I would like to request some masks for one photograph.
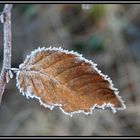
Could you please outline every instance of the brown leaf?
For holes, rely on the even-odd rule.
[[[60,48],[39,48],[32,52],[30,56],[25,59],[24,63],[19,66],[19,70],[17,73],[17,86],[22,93],[29,97],[35,98],[39,99],[40,103],[47,107],[53,109],[54,106],[59,106],[61,110],[67,114],[72,115],[72,114],[82,112],[86,114],[92,113],[92,111],[95,107],[104,109],[105,108],[111,108],[115,112],[120,109],[122,110],[125,109],[125,105],[118,94],[118,90],[113,87],[111,80],[104,75],[96,68],[96,64],[84,58],[80,55],[76,53],[72,52],[66,51]]]

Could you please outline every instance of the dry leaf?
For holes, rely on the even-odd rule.
[[[31,55],[26,58],[23,64],[19,65],[19,70],[17,73],[17,86],[22,93],[28,97],[35,98],[39,99],[40,103],[47,107],[51,109],[55,106],[59,106],[62,111],[72,116],[75,112],[76,113],[82,112],[86,114],[92,113],[93,108],[111,108],[114,113],[117,110],[122,110],[126,108],[121,98],[118,94],[118,89],[114,88],[111,80],[104,75],[96,68],[96,64],[84,58],[80,55],[72,51],[67,51],[60,48],[46,48],[42,47],[44,48],[39,48],[31,53]]]

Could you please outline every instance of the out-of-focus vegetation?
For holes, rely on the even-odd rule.
[[[102,72],[109,75],[120,92],[120,94],[125,101],[127,108],[125,111],[120,111],[113,115],[111,111],[107,111],[96,110],[93,114],[88,116],[81,114],[76,114],[72,118],[63,114],[60,110],[56,109],[52,111],[40,105],[36,99],[27,99],[21,95],[15,87],[15,78],[7,85],[0,109],[0,135],[69,135],[89,135],[93,136],[104,135],[135,136],[140,134],[140,65],[140,4],[129,4],[131,5],[123,4],[91,4],[89,10],[83,10],[81,4],[15,4],[12,13],[12,66],[17,67],[31,51],[41,46],[47,46],[45,47],[53,46],[58,47],[60,46],[65,49],[74,50],[82,54],[87,58],[92,60],[98,64],[98,68],[102,70]],[[2,24],[0,26],[0,67],[2,64]],[[4,5],[0,5],[1,12]]]

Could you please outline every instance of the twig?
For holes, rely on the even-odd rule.
[[[1,73],[0,78],[0,104],[1,102],[2,97],[6,84],[6,77],[7,69],[10,69],[11,67],[11,16],[12,4],[5,4],[4,9],[1,15],[0,14],[0,19],[3,24],[4,41],[4,49],[3,64]]]

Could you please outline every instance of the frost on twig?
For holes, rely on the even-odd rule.
[[[4,9],[0,16],[0,20],[2,24],[3,22],[3,26],[4,40],[4,49],[3,56],[4,54],[3,59],[3,63],[2,70],[0,76],[0,101],[1,103],[2,96],[6,85],[7,79],[7,72],[9,68],[10,70],[11,66],[11,14],[12,4],[5,4]]]
[[[4,23],[4,14],[3,12],[0,16],[0,19],[1,23]]]
[[[14,75],[12,71],[10,70],[9,69],[6,73],[6,83],[7,83],[12,79]]]

